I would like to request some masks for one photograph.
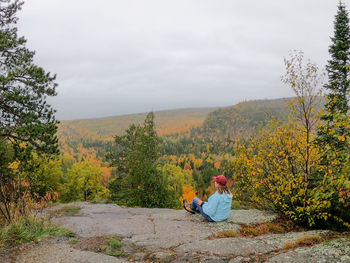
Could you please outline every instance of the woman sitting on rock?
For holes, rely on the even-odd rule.
[[[210,222],[216,222],[225,220],[229,217],[232,201],[232,195],[227,185],[227,178],[223,175],[219,175],[212,178],[215,183],[215,186],[217,190],[214,194],[210,196],[207,202],[203,202],[202,200],[197,197],[194,198],[191,205],[189,203],[187,199],[183,199],[183,203],[185,210],[192,214],[196,212],[201,213],[206,220]]]

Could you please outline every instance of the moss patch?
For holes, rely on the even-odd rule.
[[[103,253],[111,256],[120,257],[129,257],[129,254],[122,249],[123,245],[121,238],[115,235],[113,236],[100,236],[82,239],[73,247],[80,250],[86,250],[95,252],[99,253]]]

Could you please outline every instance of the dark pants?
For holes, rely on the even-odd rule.
[[[214,222],[214,220],[209,216],[203,212],[202,205],[201,207],[198,203],[199,198],[195,197],[192,202],[191,207],[191,209],[200,213],[201,213],[202,216],[209,222]],[[203,202],[202,204],[204,204]]]

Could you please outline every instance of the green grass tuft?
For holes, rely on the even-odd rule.
[[[122,247],[122,243],[118,240],[112,240],[108,242],[108,245],[113,248],[116,249]]]
[[[0,229],[0,248],[5,249],[17,246],[24,243],[31,242],[39,242],[47,238],[55,236],[56,237],[74,237],[75,233],[65,228],[59,227],[55,225],[48,220],[35,218],[30,216],[30,217],[20,219]]]
[[[68,243],[72,245],[74,245],[78,243],[80,241],[76,238],[74,238],[70,240],[69,241]]]
[[[107,254],[111,256],[113,256],[120,257],[118,256],[124,257],[128,257],[129,255],[129,254],[123,251],[108,249],[106,250],[106,254]]]

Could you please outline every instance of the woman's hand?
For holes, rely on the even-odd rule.
[[[201,206],[203,202],[201,199],[198,199],[197,201],[198,205],[200,205]]]

